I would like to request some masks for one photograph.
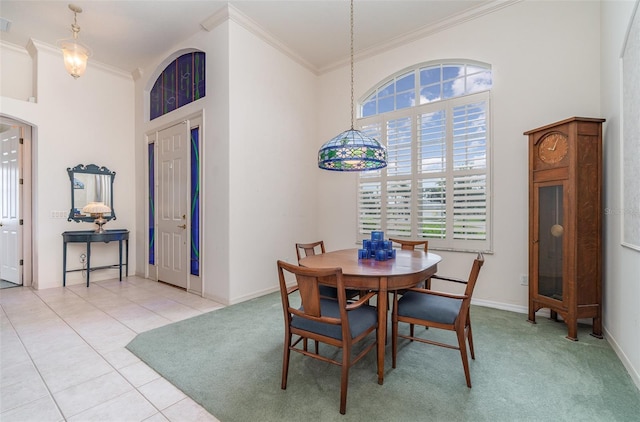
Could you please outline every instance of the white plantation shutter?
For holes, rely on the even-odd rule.
[[[400,235],[411,236],[412,221],[411,216],[412,199],[411,180],[406,178],[405,180],[391,180],[387,182],[386,224],[387,237],[391,236],[395,237]]]
[[[486,179],[484,175],[468,175],[454,177],[453,184],[453,235],[454,239],[471,240],[484,240],[486,237]]]
[[[424,238],[429,240],[430,249],[491,251],[490,223],[489,97],[492,80],[490,68],[480,65],[450,64],[418,67],[412,72],[402,71],[403,81],[415,77],[420,104],[409,107],[382,107],[394,98],[393,85],[386,83],[367,97],[359,111],[370,117],[357,119],[361,130],[386,145],[388,153],[388,166],[381,170],[360,173],[358,193],[358,239],[369,238],[371,230],[384,230],[386,237]],[[381,108],[392,111],[380,113]],[[403,103],[396,98],[396,104]]]
[[[439,178],[426,178],[421,180],[420,185],[420,192],[417,198],[418,211],[417,220],[417,228],[416,237],[420,238],[437,239],[446,239],[446,218],[447,214],[446,203],[446,180],[443,176]]]
[[[416,238],[446,239],[446,218],[447,214],[446,205],[447,201],[446,194],[446,167],[447,157],[446,138],[447,114],[445,109],[440,108],[432,112],[418,114],[418,125],[419,129],[417,163],[418,161],[418,176],[420,180],[420,187],[417,197],[417,225]]]
[[[418,116],[419,121],[418,125],[419,129],[419,144],[417,160],[418,164],[418,173],[443,173],[446,169],[446,114],[445,110],[439,110],[434,112],[422,114]]]
[[[412,182],[411,178],[412,172],[412,117],[404,117],[399,119],[389,120],[386,125],[387,129],[387,142],[388,164],[386,171],[387,178],[386,183],[386,230],[389,236],[410,236],[412,221]]]
[[[483,102],[453,107],[453,170],[486,169],[486,152],[487,148],[486,139],[486,130],[485,103]]]
[[[382,203],[383,191],[382,193],[381,170],[374,170],[372,171],[362,172],[358,188],[358,236],[361,238],[372,231],[382,229],[382,213],[384,208]],[[361,125],[360,130],[367,136],[372,137],[383,143],[381,136],[381,125],[376,122],[366,125]]]
[[[377,181],[378,182],[368,182],[360,183],[358,194],[358,215],[359,233],[369,233],[374,230],[381,230],[382,226],[382,195],[381,182]]]
[[[453,161],[453,238],[468,243],[473,243],[468,241],[483,241],[487,239],[487,223],[486,219],[487,205],[486,195],[487,147],[486,124],[486,102],[482,101],[453,107],[453,141],[452,145]]]
[[[387,144],[388,164],[386,170],[387,176],[391,178],[395,176],[406,176],[412,174],[412,120],[410,116],[404,118],[391,120],[387,122]]]

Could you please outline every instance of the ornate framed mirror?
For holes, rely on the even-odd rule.
[[[68,218],[68,221],[84,222],[94,222],[95,216],[83,213],[82,209],[91,202],[101,202],[108,206],[112,211],[108,213],[104,213],[103,218],[106,220],[115,220],[116,217],[113,200],[113,184],[116,173],[105,167],[100,167],[94,164],[84,165],[80,164],[72,168],[66,168],[70,179],[71,195],[71,206]]]

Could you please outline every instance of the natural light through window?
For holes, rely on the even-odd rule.
[[[490,66],[474,62],[459,61],[454,63],[426,63],[404,71],[386,80],[370,92],[360,104],[357,125],[364,133],[377,139],[388,148],[388,165],[385,169],[360,173],[358,187],[358,236],[360,240],[369,236],[372,230],[383,230],[388,237],[428,239],[430,248],[437,249],[490,251],[490,159],[489,103],[492,78]]]

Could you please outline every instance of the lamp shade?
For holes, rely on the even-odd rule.
[[[360,171],[381,169],[387,166],[387,149],[376,140],[365,135],[360,131],[353,128],[341,133],[323,145],[319,151],[318,156],[318,167],[325,170],[342,171]]]
[[[100,214],[107,213],[111,212],[111,208],[103,203],[104,202],[89,202],[84,208],[83,206],[82,212],[88,214]]]
[[[60,44],[63,54],[65,67],[69,74],[76,79],[84,74],[87,65],[87,61],[90,54],[89,49],[76,41],[65,41]]]

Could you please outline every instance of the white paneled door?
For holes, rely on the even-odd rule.
[[[189,148],[188,125],[184,122],[158,132],[158,177],[157,226],[158,232],[156,237],[157,247],[158,280],[187,289],[188,269],[188,251],[187,208],[189,191],[188,178],[188,160]]]
[[[20,262],[21,256],[21,241],[22,237],[20,220],[20,152],[21,126],[2,124],[0,135],[0,186],[1,190],[0,205],[0,279],[16,284],[22,284],[22,278]]]

